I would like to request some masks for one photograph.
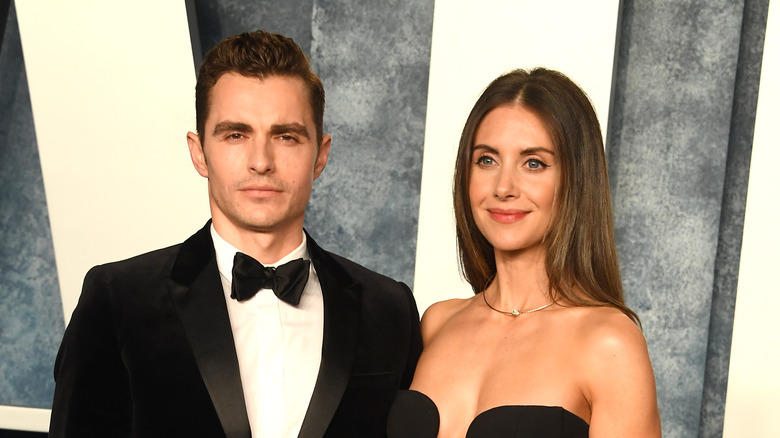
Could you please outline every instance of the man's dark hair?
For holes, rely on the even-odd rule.
[[[220,42],[206,54],[199,69],[196,87],[196,128],[202,142],[204,138],[205,123],[210,107],[210,91],[223,74],[231,72],[247,77],[252,77],[262,80],[270,76],[284,76],[301,78],[308,91],[309,100],[316,129],[318,144],[323,135],[323,118],[325,102],[323,86],[318,76],[312,72],[309,59],[292,39],[281,35],[258,30],[253,32],[246,32],[226,38]]]

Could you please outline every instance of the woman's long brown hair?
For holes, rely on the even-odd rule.
[[[553,301],[562,299],[579,306],[611,306],[619,309],[636,323],[640,324],[638,315],[625,305],[614,237],[611,201],[606,163],[600,126],[589,98],[575,83],[559,72],[542,68],[529,71],[515,70],[499,77],[487,87],[474,106],[463,129],[458,149],[453,190],[458,250],[461,272],[475,293],[481,292],[496,274],[495,254],[492,246],[479,231],[473,217],[468,196],[472,150],[476,130],[483,119],[490,111],[500,106],[518,106],[530,111],[542,120],[555,147],[561,171],[555,216],[545,238],[546,246],[545,266]]]

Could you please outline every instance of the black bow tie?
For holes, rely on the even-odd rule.
[[[302,259],[297,259],[284,264],[276,268],[266,267],[250,256],[237,252],[234,258],[232,274],[231,298],[236,299],[240,302],[250,299],[261,289],[272,289],[278,298],[292,305],[298,305],[308,279],[310,262]]]

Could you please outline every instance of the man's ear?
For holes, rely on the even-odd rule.
[[[204,178],[208,178],[208,168],[199,135],[192,132],[187,132],[187,142],[192,162],[197,172]]]
[[[322,143],[321,143],[315,163],[313,176],[315,180],[320,176],[326,165],[328,160],[331,143],[331,137],[329,134],[325,134],[322,139]]]

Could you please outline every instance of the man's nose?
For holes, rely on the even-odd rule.
[[[273,171],[274,165],[272,145],[265,139],[259,138],[252,142],[248,155],[248,165],[251,172],[258,173],[267,173]]]

